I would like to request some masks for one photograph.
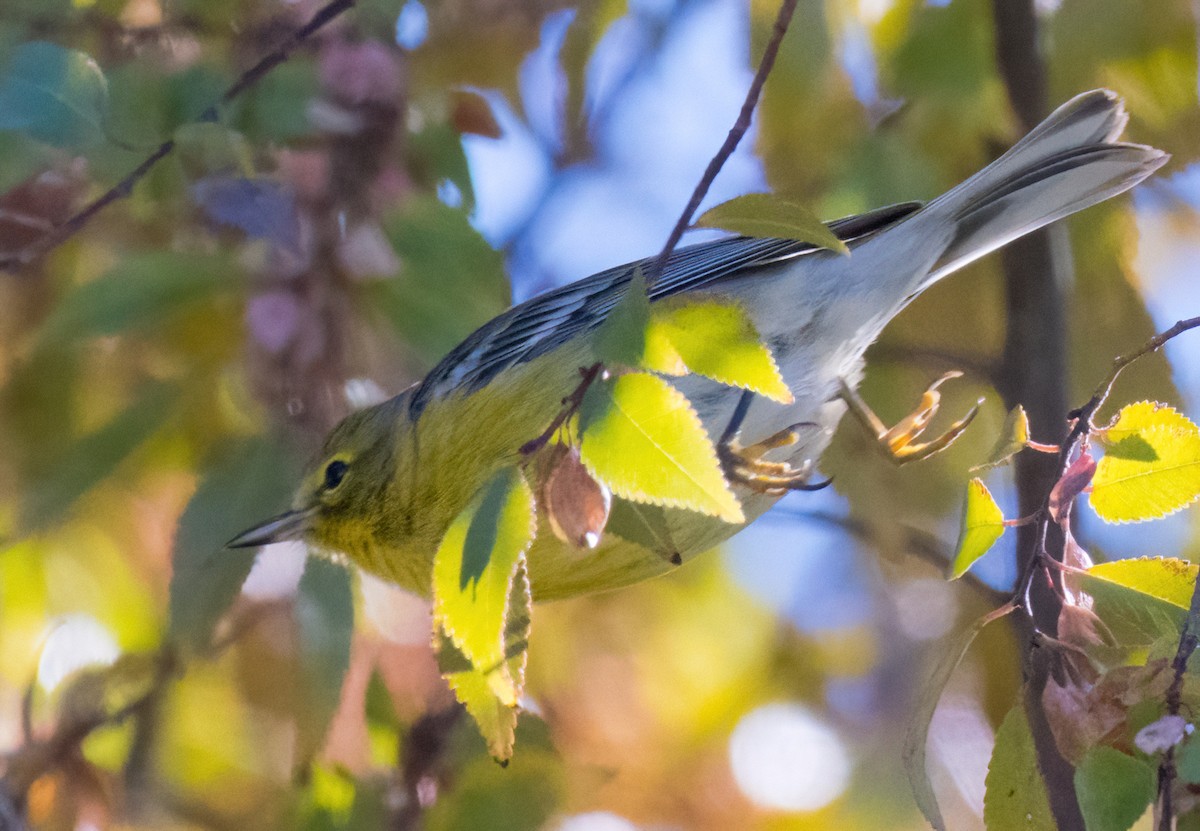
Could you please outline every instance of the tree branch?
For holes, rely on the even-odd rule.
[[[780,45],[792,19],[798,0],[783,0],[774,25],[771,38],[767,45],[755,75],[748,90],[738,117],[717,154],[712,158],[684,210],[671,232],[666,243],[646,277],[647,287],[652,286],[664,269],[668,259],[689,226],[695,213],[722,167],[732,154],[749,128],[764,84],[774,64]]]
[[[1053,235],[1061,230],[1045,229],[1015,241],[1002,250],[1008,316],[1004,354],[998,386],[1008,408],[1022,403],[1036,429],[1057,431],[1039,440],[1057,443],[1065,423],[1067,389],[1065,291],[1053,257]],[[1037,649],[1034,636],[1037,631],[1055,637],[1062,601],[1051,581],[1032,581],[1029,614],[1015,617],[1026,680],[1025,707],[1056,824],[1063,831],[1083,831],[1084,825],[1074,789],[1074,770],[1059,752],[1040,701],[1051,670],[1049,650]],[[1033,0],[992,0],[996,58],[1010,101],[1026,131],[1032,129],[1046,113],[1045,65],[1038,47],[1038,24]],[[1047,455],[1024,453],[1017,456],[1015,476],[1021,516],[1040,511],[1060,472],[1056,458]],[[1057,523],[1035,524],[1017,529],[1018,572],[1024,574],[1036,567],[1042,549],[1062,554],[1066,542]],[[1051,580],[1060,580],[1056,571]]]
[[[67,220],[17,253],[0,258],[0,271],[14,272],[42,257],[80,231],[99,213],[113,203],[129,196],[135,185],[149,173],[158,163],[175,150],[175,140],[169,139],[158,146],[150,155],[118,182]],[[321,8],[307,24],[296,31],[282,44],[240,75],[222,96],[202,113],[200,121],[216,121],[220,107],[232,101],[284,61],[312,35],[332,20],[354,6],[357,0],[333,0]]]

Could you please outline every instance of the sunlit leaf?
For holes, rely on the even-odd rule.
[[[179,521],[172,553],[169,638],[192,651],[203,650],[209,643],[216,624],[237,595],[254,562],[255,549],[226,549],[224,544],[236,534],[286,506],[300,474],[297,461],[281,440],[258,437],[235,444],[202,480]]]
[[[533,495],[521,472],[513,467],[499,472],[455,519],[445,533],[434,559],[433,590],[435,625],[441,628],[472,665],[488,679],[493,693],[506,706],[514,707],[519,693],[516,681],[510,677],[505,664],[505,634],[510,612],[509,600],[520,561],[533,539],[535,524]]]
[[[1018,403],[1007,415],[996,443],[988,455],[988,462],[971,468],[971,472],[983,472],[1005,464],[1014,456],[1028,445],[1030,438],[1030,431],[1028,417],[1023,407]]]
[[[966,573],[970,566],[988,551],[1004,532],[1004,516],[981,478],[975,478],[968,483],[966,500],[964,506],[960,534],[950,572],[951,579],[956,579]]]
[[[158,251],[129,257],[102,276],[69,292],[57,306],[41,331],[42,342],[46,344],[104,335],[119,334],[162,323],[171,315],[221,292],[238,286],[239,271],[227,256]]]
[[[1010,710],[998,730],[985,784],[984,811],[985,826],[990,831],[1055,831],[1057,826],[1050,810],[1046,786],[1039,771],[1036,750],[1023,706],[1019,703]]]
[[[1143,814],[1155,796],[1155,772],[1150,766],[1111,747],[1101,746],[1091,750],[1076,769],[1075,784],[1080,806],[1088,831],[1127,831]]]
[[[1163,638],[1177,639],[1189,605],[1197,573],[1197,566],[1182,560],[1163,558],[1141,558],[1114,561],[1093,566],[1080,580],[1080,587],[1093,598],[1093,610],[1113,633],[1119,643],[1126,647],[1147,646]]]
[[[346,568],[323,559],[309,558],[300,582],[295,602],[299,652],[304,688],[303,709],[298,715],[298,721],[301,757],[305,757],[319,750],[330,720],[337,708],[340,699],[342,684],[349,666],[354,614],[350,575]]]
[[[1200,428],[1171,408],[1143,402],[1124,407],[1112,425],[1105,432],[1105,454],[1099,463],[1092,484],[1090,504],[1099,517],[1109,522],[1135,522],[1159,518],[1182,509],[1200,497]]]
[[[922,685],[917,698],[917,706],[911,717],[903,748],[903,764],[916,802],[922,813],[936,831],[945,831],[946,826],[929,778],[926,763],[926,749],[929,727],[945,686],[979,633],[990,623],[1007,615],[1016,609],[1015,604],[1009,603],[983,616],[939,646],[940,656],[932,673]]]
[[[594,349],[598,359],[611,368],[622,366],[648,370],[670,375],[683,375],[689,369],[661,327],[651,327],[652,309],[647,292],[644,276],[639,268],[632,276],[628,287],[621,299],[606,317],[593,336]]]
[[[732,524],[745,521],[737,499],[724,478],[712,444],[700,420],[685,397],[667,382],[652,375],[638,373],[619,376],[610,382],[595,383],[587,392],[581,410],[581,457],[590,472],[618,495],[636,501],[686,508],[717,516]]]
[[[711,208],[696,220],[696,226],[718,228],[753,237],[780,238],[800,240],[847,255],[850,249],[819,219],[806,207],[771,194],[755,193],[738,197]]]
[[[717,300],[692,300],[679,302],[667,300],[654,305],[647,340],[649,346],[657,343],[660,337],[669,343],[688,370],[729,385],[748,389],[785,404],[793,402],[793,396],[783,379],[770,351],[761,339],[747,312],[739,304]]]
[[[77,440],[63,451],[56,464],[27,485],[21,513],[21,527],[27,531],[39,529],[51,523],[63,523],[70,507],[89,490],[115,471],[120,464],[166,423],[179,401],[180,391],[178,387],[164,384],[152,384],[125,410],[100,429]]]
[[[519,563],[513,579],[504,634],[504,656],[502,668],[477,669],[435,620],[434,647],[440,670],[458,699],[471,715],[487,744],[489,752],[498,761],[505,762],[512,757],[518,712],[517,701],[523,689],[531,615],[532,598],[528,577],[523,564]],[[511,698],[507,690],[498,691],[497,677],[511,685]]]
[[[107,82],[97,63],[85,54],[50,43],[36,41],[18,45],[0,76],[0,130],[19,130],[47,143],[62,147],[81,147],[104,140],[104,118],[107,105]]]

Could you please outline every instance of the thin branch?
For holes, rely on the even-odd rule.
[[[736,121],[718,152],[711,160],[658,257],[647,275],[647,287],[651,287],[661,274],[669,257],[690,225],[694,215],[720,170],[732,154],[748,130],[765,82],[773,66],[781,43],[791,22],[798,0],[783,0],[776,19],[771,36]]]
[[[1168,715],[1176,716],[1180,713],[1183,682],[1189,659],[1200,643],[1200,575],[1198,573],[1186,620],[1181,632],[1178,648],[1172,663],[1173,673],[1172,682],[1166,693]],[[1175,823],[1172,789],[1177,773],[1175,763],[1175,746],[1170,746],[1165,752],[1158,769],[1158,831],[1173,831]]]
[[[1115,359],[1110,374],[1096,389],[1091,399],[1083,406],[1069,413],[1068,417],[1077,420],[1070,438],[1075,439],[1077,434],[1081,437],[1092,430],[1096,429],[1092,420],[1096,412],[1105,402],[1120,374],[1131,364],[1148,354],[1158,351],[1168,342],[1179,335],[1194,328],[1200,327],[1200,316],[1178,321],[1170,328],[1156,335],[1136,350]]]
[[[144,160],[111,188],[53,230],[18,252],[0,259],[0,270],[13,272],[40,258],[82,230],[94,216],[113,203],[129,196],[135,185],[149,173],[158,163],[175,149],[175,141],[171,139],[163,142]],[[297,30],[282,44],[242,74],[225,91],[219,100],[207,108],[200,117],[201,121],[216,121],[220,107],[229,103],[284,61],[319,29],[355,5],[358,0],[332,0],[326,6],[322,7],[306,25]]]

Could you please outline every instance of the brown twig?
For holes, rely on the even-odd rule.
[[[82,230],[94,216],[113,203],[129,196],[135,186],[160,161],[172,152],[176,145],[172,138],[158,146],[150,155],[118,182],[67,220],[17,253],[0,258],[0,270],[13,272],[40,258]],[[332,20],[354,6],[357,0],[333,0],[321,8],[306,25],[298,29],[282,44],[240,75],[218,100],[202,113],[200,120],[212,121],[217,119],[220,107],[229,103],[284,61],[312,35]]]
[[[580,369],[581,381],[569,396],[563,400],[561,409],[549,426],[538,436],[522,445],[518,450],[522,457],[528,457],[546,445],[556,432],[579,408],[587,391],[600,375],[603,365],[598,362],[588,367]]]
[[[737,119],[717,153],[710,161],[685,208],[671,232],[666,243],[647,275],[647,287],[651,287],[661,274],[669,257],[690,225],[695,213],[722,167],[734,151],[748,130],[764,84],[774,64],[781,42],[788,29],[797,4],[797,0],[783,0],[776,18],[771,36],[745,98]]]
[[[1172,682],[1166,693],[1167,715],[1176,716],[1180,713],[1183,682],[1189,659],[1200,643],[1200,574],[1198,574],[1186,619],[1180,635],[1178,647],[1172,663],[1173,675]],[[1165,752],[1158,769],[1158,831],[1173,831],[1175,824],[1172,790],[1177,771],[1175,765],[1175,746],[1170,746]]]

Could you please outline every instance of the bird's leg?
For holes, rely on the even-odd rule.
[[[770,450],[795,445],[799,439],[801,427],[819,427],[810,421],[793,425],[749,446],[741,446],[740,431],[754,393],[745,390],[717,446],[718,456],[727,479],[759,492],[771,495],[780,495],[790,490],[816,491],[828,486],[830,481],[810,482],[813,466],[812,460],[807,460],[798,467],[785,462],[769,462],[762,458]]]
[[[940,393],[938,389],[945,381],[962,376],[960,371],[949,371],[928,387],[916,409],[889,429],[850,385],[842,380],[840,395],[856,418],[874,435],[881,449],[889,459],[898,465],[927,458],[945,449],[961,435],[977,414],[983,402],[981,397],[964,417],[953,423],[945,433],[927,442],[916,442],[938,410],[940,403]]]

